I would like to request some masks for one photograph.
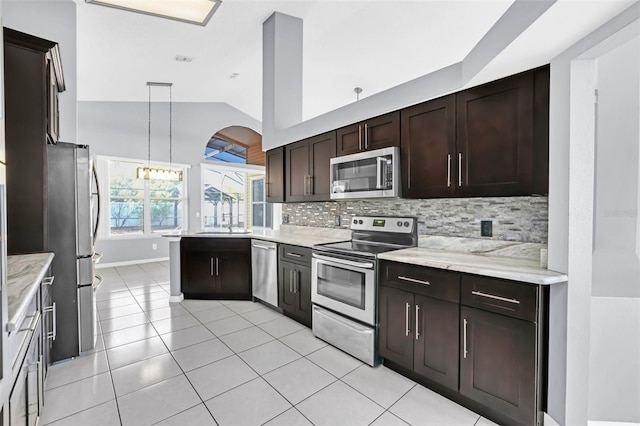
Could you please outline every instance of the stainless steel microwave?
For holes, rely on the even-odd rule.
[[[330,161],[331,199],[348,199],[373,198],[400,197],[400,162],[399,147],[391,147],[333,158]]]

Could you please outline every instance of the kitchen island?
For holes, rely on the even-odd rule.
[[[310,248],[318,244],[329,243],[350,240],[351,233],[349,229],[312,227],[284,225],[278,230],[266,230],[247,232],[223,232],[217,231],[213,232],[196,230],[182,231],[178,233],[171,233],[162,235],[169,239],[170,266],[170,302],[176,303],[182,301],[184,297],[181,285],[181,242],[183,238],[213,239],[217,240],[230,239],[243,239],[247,240],[254,239]],[[215,264],[211,267],[216,268]]]

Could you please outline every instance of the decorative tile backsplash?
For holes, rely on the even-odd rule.
[[[352,215],[405,215],[418,217],[418,235],[433,235],[476,238],[480,238],[480,220],[493,220],[493,234],[492,239],[523,242],[546,243],[548,231],[548,197],[516,197],[465,198],[441,199],[387,199],[283,204],[282,213],[289,215],[289,223],[293,225],[323,227],[334,227],[334,217],[340,215],[342,228],[348,228]]]

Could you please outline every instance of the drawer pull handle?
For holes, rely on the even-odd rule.
[[[413,278],[402,276],[401,276],[396,277],[400,280],[427,285],[430,285],[430,282]]]
[[[38,322],[39,322],[41,314],[38,310],[34,315],[28,316],[25,318],[31,318],[30,325],[26,328],[22,328],[17,331],[21,332],[28,331],[33,332],[36,330]]]
[[[485,293],[478,291],[472,291],[473,296],[474,295],[488,298],[498,300],[515,304],[520,304],[520,301],[516,299],[511,299],[493,295]]]
[[[408,336],[410,332],[409,325],[409,320],[410,304],[408,303],[406,303],[405,312],[405,336]]]
[[[302,255],[295,253],[293,253],[289,252],[284,255],[294,257],[298,258],[302,257]]]
[[[43,279],[43,284],[51,286],[53,283],[55,278],[54,276],[50,276]]]

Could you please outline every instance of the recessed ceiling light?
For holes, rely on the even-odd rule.
[[[229,75],[229,79],[236,79],[239,75],[239,73],[233,73]]]
[[[177,55],[175,58],[175,61],[182,62],[190,62],[195,58],[186,56],[181,55]]]
[[[88,3],[112,7],[116,8],[180,21],[205,26],[209,20],[219,6],[222,0],[120,0],[84,0]]]

